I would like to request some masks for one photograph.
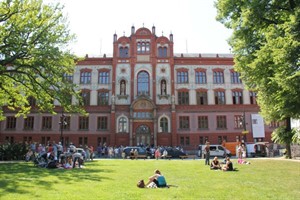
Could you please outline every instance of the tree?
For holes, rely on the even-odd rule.
[[[248,89],[258,92],[258,103],[261,109],[261,113],[266,121],[277,120],[275,121],[287,120],[286,132],[291,131],[290,122],[290,118],[298,119],[300,116],[300,51],[300,0],[291,0],[287,1],[277,0],[218,0],[215,5],[217,9],[217,20],[224,24],[228,28],[233,29],[233,35],[228,39],[234,53],[235,70],[241,73],[241,78]]]
[[[54,100],[57,100],[66,112],[82,112],[81,107],[70,105],[70,96],[73,96],[80,101],[80,96],[75,86],[64,78],[64,76],[73,74],[75,67],[75,62],[77,58],[67,49],[69,43],[75,39],[74,35],[70,33],[67,24],[67,19],[63,16],[62,11],[63,7],[58,4],[44,4],[42,0],[4,0],[0,2],[0,109],[0,119],[4,119],[3,109],[7,108],[16,112],[17,116],[29,114],[31,107],[28,99],[32,98],[36,99],[37,108],[41,111],[54,113]]]

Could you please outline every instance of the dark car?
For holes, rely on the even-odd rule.
[[[168,156],[171,156],[171,158],[180,158],[180,156],[186,156],[187,154],[178,149],[169,147],[170,148],[164,148],[167,150],[168,154]],[[164,150],[163,148],[161,154],[162,154]]]
[[[142,147],[134,146],[128,146],[130,147],[126,147],[122,150],[124,151],[125,155],[126,158],[130,157],[130,152],[133,148],[133,150],[137,149],[138,153],[138,155],[146,155],[148,159],[149,158],[153,158],[153,156],[151,152],[146,151],[146,149]]]

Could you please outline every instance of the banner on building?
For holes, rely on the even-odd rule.
[[[261,116],[258,114],[251,114],[251,123],[253,135],[253,138],[264,138],[265,136],[264,120],[263,120],[262,116]]]

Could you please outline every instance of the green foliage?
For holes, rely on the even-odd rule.
[[[17,115],[25,115],[29,113],[31,108],[28,101],[29,96],[37,99],[37,106],[39,110],[54,113],[54,100],[58,100],[64,108],[66,112],[82,112],[83,110],[77,106],[73,107],[70,105],[69,98],[72,94],[79,101],[79,96],[76,86],[63,79],[65,74],[73,74],[75,67],[75,60],[77,59],[67,48],[69,43],[74,40],[74,35],[70,34],[67,24],[67,20],[62,14],[63,7],[58,4],[44,4],[42,0],[2,0],[0,3],[0,107],[7,106],[8,109],[17,111]],[[3,119],[3,111],[0,109],[0,119]]]
[[[294,136],[295,132],[293,130],[291,131],[287,131],[285,126],[281,126],[279,127],[273,131],[272,135],[271,136],[272,140],[274,143],[285,144],[291,144],[293,136]]]
[[[287,1],[277,0],[256,0],[248,1],[226,0],[218,0],[215,5],[218,11],[217,20],[224,24],[228,28],[233,29],[233,34],[229,40],[229,43],[232,47],[234,55],[235,69],[240,72],[243,81],[249,90],[258,91],[258,101],[262,114],[267,121],[276,120],[281,120],[287,118],[300,118],[300,59],[300,0],[294,0]]]
[[[0,144],[0,161],[5,160],[23,160],[24,156],[27,152],[28,149],[24,143],[6,143],[4,144]]]
[[[298,144],[300,144],[300,130],[295,128],[292,129],[293,133],[292,142]]]
[[[163,200],[171,200],[178,199],[182,200],[205,199],[255,199],[259,200],[274,199],[299,199],[299,161],[264,159],[249,159],[251,165],[238,165],[236,160],[233,160],[234,166],[240,171],[234,172],[226,172],[211,170],[204,164],[204,159],[190,160],[142,160],[103,159],[85,163],[85,168],[69,170],[47,169],[34,167],[32,163],[0,163],[0,186],[1,200],[16,199],[59,199],[63,200],[76,199],[94,199],[105,200],[109,199],[128,200],[152,199]],[[143,179],[146,181],[155,169],[160,169],[166,178],[167,183],[175,186],[168,189],[141,189],[136,186],[138,180]]]

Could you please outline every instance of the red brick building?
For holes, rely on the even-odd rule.
[[[215,144],[220,143],[224,140],[231,142],[243,139],[242,131],[246,128],[248,132],[245,139],[249,142],[256,140],[270,141],[270,134],[277,124],[265,125],[254,127],[258,124],[260,117],[256,118],[259,108],[256,103],[256,93],[245,90],[237,72],[233,68],[233,56],[221,54],[174,54],[173,49],[174,42],[172,33],[168,37],[156,35],[154,25],[151,31],[143,27],[136,30],[131,26],[131,35],[119,37],[114,33],[113,40],[113,57],[88,57],[77,63],[74,75],[67,77],[79,86],[89,116],[85,117],[75,114],[65,113],[65,123],[61,131],[61,114],[54,116],[46,113],[41,114],[33,110],[26,119],[14,117],[14,113],[6,111],[7,120],[1,122],[0,137],[0,143],[6,140],[15,141],[34,141],[40,143],[45,143],[52,140],[59,141],[62,136],[65,143],[86,144],[97,146],[100,142],[112,146],[145,144],[175,146],[181,146],[186,149],[193,149],[207,140]],[[57,103],[57,111],[61,113],[61,109]]]

